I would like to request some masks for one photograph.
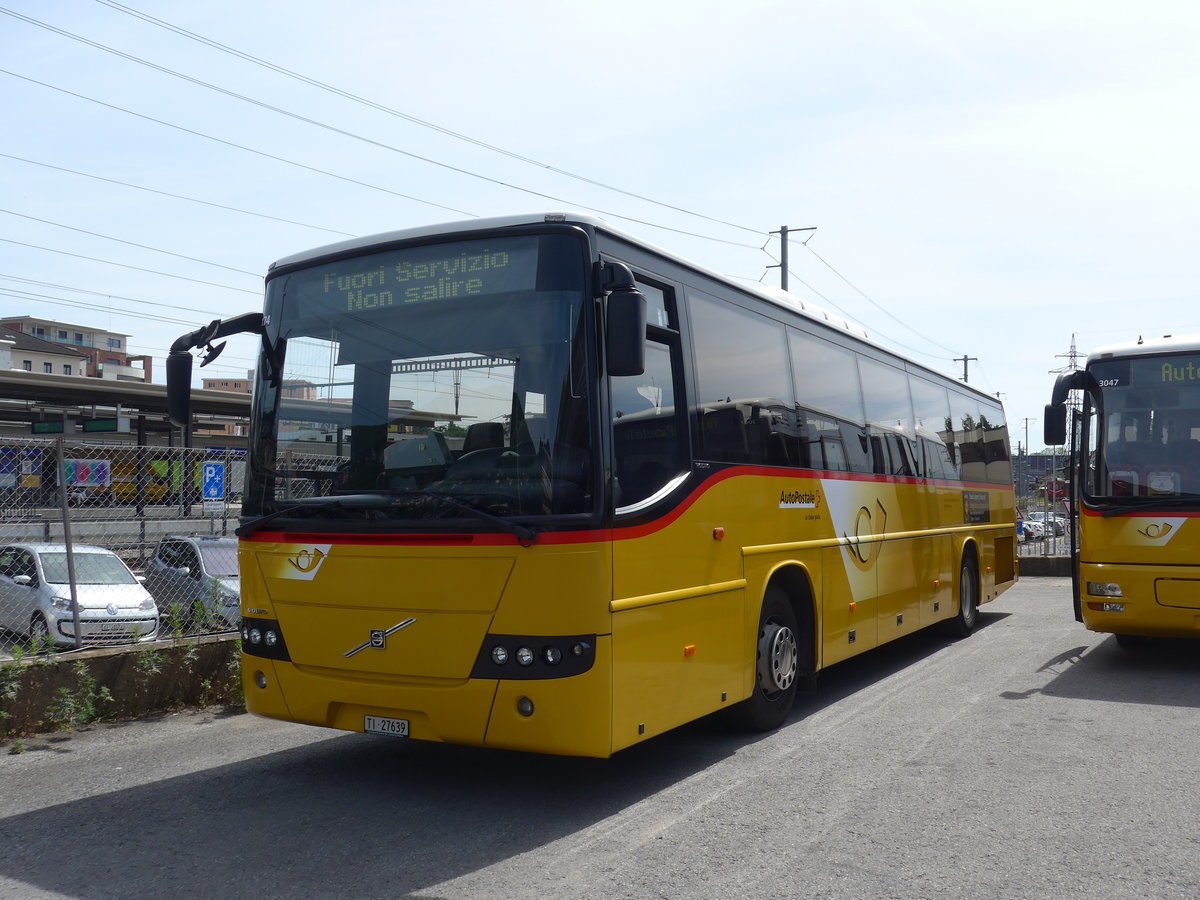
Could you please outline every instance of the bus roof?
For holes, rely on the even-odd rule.
[[[1168,335],[1161,337],[1109,345],[1096,349],[1089,354],[1087,361],[1089,365],[1095,362],[1116,358],[1159,355],[1163,353],[1186,352],[1200,352],[1200,334],[1178,335]]]
[[[324,257],[367,249],[383,244],[453,233],[464,233],[551,222],[576,223],[587,225],[629,242],[643,246],[664,257],[761,297],[775,304],[807,315],[863,339],[869,338],[866,331],[810,302],[779,288],[757,284],[743,284],[618,229],[601,218],[583,213],[563,212],[502,216],[428,225],[360,237],[319,247],[282,258],[271,265],[269,270],[301,264]]]
[[[454,222],[437,223],[359,237],[315,248],[279,259],[269,267],[268,278],[277,269],[305,264],[333,255],[348,254],[406,240],[548,223],[581,224],[646,249],[675,263],[722,282],[736,289],[824,324],[893,356],[898,355],[871,338],[864,329],[828,312],[822,308],[791,293],[772,286],[743,283],[619,229],[600,217],[584,213],[563,211],[521,214],[497,217],[484,217]],[[912,360],[904,359],[907,365],[941,379],[950,378]],[[968,384],[962,384],[960,388],[995,402],[993,397]]]

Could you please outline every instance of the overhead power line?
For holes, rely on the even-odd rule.
[[[345,237],[355,237],[358,235],[329,228],[217,203],[194,197],[169,192],[102,176],[54,165],[0,152],[0,157],[28,164],[158,195],[246,215],[326,232]]]
[[[6,238],[0,238],[2,242],[86,260],[147,273],[210,286],[257,295],[261,292],[179,275],[98,258]]]
[[[238,269],[218,263],[173,252],[79,228],[16,212],[11,210],[0,208],[0,213],[61,228],[138,248],[155,252],[185,260],[224,269],[235,273],[258,277],[261,273]]]
[[[375,190],[472,218],[475,214],[376,185],[361,181],[255,149],[224,139],[115,105],[1,68],[0,73],[82,100],[150,122],[265,158],[366,188]]]
[[[761,234],[760,230],[726,221],[664,202],[575,173],[506,149],[393,108],[289,69],[170,23],[113,0],[96,0],[108,7],[245,61],[297,80],[316,88],[428,129],[553,173],[645,202],[711,222],[755,234]]]
[[[158,301],[152,301],[62,284],[32,279],[5,273],[0,273],[0,279],[46,288],[52,288],[111,300],[115,300],[177,311],[180,305]],[[94,308],[104,310],[109,308],[95,303]]]
[[[511,183],[409,151],[265,102],[160,65],[99,43],[0,6],[1,13],[159,72],[305,124],[459,174],[571,207],[581,208],[607,216],[696,238],[729,245],[757,249],[755,246],[676,228],[625,215]],[[0,70],[15,75],[7,70]]]
[[[877,302],[845,277],[842,273],[828,262],[810,246],[805,240],[802,245],[818,260],[846,284],[878,310],[905,328],[947,353],[953,353],[952,350],[933,340],[925,334],[904,322],[885,307]]]

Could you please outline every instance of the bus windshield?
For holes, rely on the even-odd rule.
[[[1089,396],[1089,449],[1092,462],[1085,480],[1085,492],[1093,499],[1124,504],[1151,502],[1159,500],[1200,501],[1200,354],[1191,353],[1104,360],[1092,364],[1089,370],[1096,388]]]
[[[453,528],[494,528],[494,518],[582,514],[593,511],[593,392],[588,385],[589,327],[584,300],[588,260],[586,243],[576,233],[525,234],[520,236],[401,246],[360,256],[335,256],[306,267],[285,269],[269,278],[266,302],[268,334],[253,406],[257,419],[244,512],[250,515],[276,515],[296,504],[306,517],[351,518],[387,529],[401,520],[452,520]],[[373,503],[322,503],[308,498],[352,495],[382,497]]]

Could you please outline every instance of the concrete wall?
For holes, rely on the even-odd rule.
[[[237,633],[153,642],[135,647],[107,648],[64,653],[0,662],[0,739],[58,730],[97,720],[131,718],[191,706],[230,705],[241,708],[240,650]]]

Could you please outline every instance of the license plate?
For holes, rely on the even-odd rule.
[[[409,720],[405,719],[388,718],[366,715],[364,722],[364,731],[368,733],[382,734],[392,736],[409,737]]]

